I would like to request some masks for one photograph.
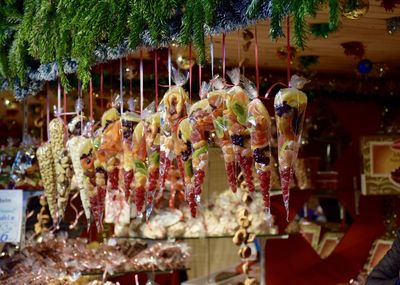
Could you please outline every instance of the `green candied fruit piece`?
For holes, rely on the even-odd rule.
[[[224,136],[226,125],[227,122],[226,121],[223,117],[220,117],[215,120],[215,128],[216,134],[218,138],[222,139]]]
[[[149,160],[152,165],[158,165],[160,160],[160,153],[158,152],[154,152],[150,155]]]
[[[95,150],[98,150],[100,147],[101,143],[101,139],[98,137],[99,138],[95,138],[93,142],[93,146]]]
[[[195,158],[196,158],[202,154],[207,152],[208,150],[208,145],[205,145],[201,147],[195,151],[194,152],[192,157]]]
[[[135,172],[138,172],[144,175],[147,175],[147,171],[146,166],[144,162],[140,160],[135,160],[134,162],[134,166]]]
[[[184,162],[184,166],[185,176],[192,177],[193,175],[192,160],[190,159]]]
[[[232,105],[232,110],[237,117],[237,120],[240,124],[245,125],[246,125],[247,117],[247,111],[242,104],[238,103],[239,102],[234,102]]]

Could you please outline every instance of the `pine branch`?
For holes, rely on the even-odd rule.
[[[284,36],[284,34],[282,28],[282,22],[284,15],[284,7],[282,1],[278,0],[272,0],[272,8],[270,24],[270,35],[272,39],[276,39],[280,37]]]
[[[8,58],[10,70],[10,77],[18,77],[20,80],[23,86],[26,82],[26,60],[25,62],[26,54],[26,45],[23,41],[18,31],[12,44],[10,49]]]
[[[329,26],[331,31],[333,31],[337,29],[339,25],[340,14],[340,10],[339,1],[337,0],[329,0]]]
[[[307,6],[305,5],[303,1],[307,1],[309,0],[305,0],[301,1],[294,1],[292,9],[293,15],[294,25],[293,29],[294,33],[294,39],[295,45],[303,49],[304,49],[305,43],[307,36],[307,26],[305,22],[305,18],[307,14]]]
[[[111,29],[110,33],[109,42],[111,46],[117,46],[120,42],[123,37],[128,33],[127,21],[125,20],[128,18],[129,14],[129,4],[127,0],[123,0],[117,1],[113,0],[111,7],[111,14],[114,18],[113,23],[113,29]]]
[[[6,78],[9,76],[9,72],[8,63],[7,53],[4,47],[0,46],[0,76],[4,78]]]
[[[190,43],[191,39],[193,23],[193,12],[194,8],[193,5],[194,1],[192,0],[188,0],[190,1],[186,1],[186,3],[184,13],[182,19],[182,24],[179,39],[180,43],[184,44],[186,45]]]
[[[141,11],[140,0],[130,0],[129,7],[130,5],[130,14],[128,18],[129,40],[129,47],[133,49],[137,48],[140,44],[142,31],[143,31],[144,21]]]
[[[250,4],[247,9],[246,14],[249,18],[255,18],[261,7],[261,1],[263,0],[252,0]]]
[[[216,5],[216,0],[203,0],[202,7],[202,8],[204,12],[204,23],[210,26],[213,22],[214,18],[214,13]]]
[[[196,50],[198,61],[201,65],[205,63],[205,49],[204,34],[205,14],[204,7],[201,0],[197,0],[193,2],[195,3],[194,9],[195,7],[195,11],[193,14],[193,42]]]

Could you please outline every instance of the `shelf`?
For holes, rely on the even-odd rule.
[[[0,191],[5,190],[16,191],[31,192],[42,192],[45,190],[43,189],[0,189]]]
[[[133,271],[117,272],[111,273],[107,273],[107,277],[116,277],[125,275],[130,274],[149,273],[161,274],[165,274],[172,273],[178,271],[186,271],[191,269],[189,268],[177,268],[177,269],[157,270],[153,270]],[[84,276],[102,276],[104,273],[104,271],[95,271],[93,272],[81,272],[81,275]]]
[[[136,237],[112,237],[109,239],[120,239],[135,240],[156,241],[165,241],[186,240],[209,240],[216,239],[233,238],[233,235],[226,235],[224,236],[216,236],[194,237],[174,237],[158,238],[152,239],[154,238]],[[286,234],[256,234],[256,238],[275,239],[288,239],[290,235]]]

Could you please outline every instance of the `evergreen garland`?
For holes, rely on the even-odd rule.
[[[59,76],[64,87],[69,87],[66,74],[77,73],[85,87],[91,78],[90,69],[94,64],[120,58],[142,46],[153,48],[163,47],[175,42],[182,44],[193,44],[200,63],[205,63],[205,35],[232,31],[253,24],[260,19],[271,18],[271,36],[275,38],[283,36],[282,25],[283,18],[291,14],[294,20],[294,41],[299,47],[304,47],[308,28],[305,24],[305,17],[314,16],[320,5],[329,1],[330,13],[329,25],[336,26],[338,22],[338,0],[166,0],[4,0],[0,8],[0,89],[13,88],[19,100],[30,94],[36,94],[44,84],[44,81],[54,80]]]
[[[285,0],[287,1],[279,0],[271,0],[272,4],[272,12],[270,26],[270,35],[274,40],[285,35],[282,28],[284,18],[290,15],[293,17],[293,22],[294,42],[297,47],[304,48],[307,39],[307,35],[309,31],[306,22],[306,17],[315,17],[318,10],[323,4],[328,3],[329,5],[329,26],[332,31],[337,29],[340,15],[339,2],[338,0]],[[262,3],[268,1],[256,0],[252,0],[247,10],[247,15],[254,18]]]
[[[312,25],[311,23],[309,27],[311,34],[318,38],[328,38],[328,35],[333,32],[337,30],[336,29],[332,29],[330,23],[313,23]]]

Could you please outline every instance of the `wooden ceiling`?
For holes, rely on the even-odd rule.
[[[304,50],[297,50],[297,56],[304,55],[315,55],[319,56],[319,62],[312,69],[322,73],[355,74],[356,66],[359,59],[345,55],[341,43],[351,41],[359,41],[363,43],[365,48],[365,58],[367,58],[377,65],[385,64],[389,70],[386,72],[400,74],[400,31],[396,32],[391,35],[386,31],[386,19],[391,17],[400,16],[400,7],[398,7],[392,12],[386,12],[377,0],[370,0],[370,7],[368,13],[364,16],[356,20],[353,20],[342,17],[340,27],[338,31],[330,34],[327,38],[316,38],[310,34],[308,39],[307,46]],[[277,70],[286,68],[286,61],[281,59],[277,55],[277,49],[286,45],[286,39],[272,40],[268,37],[269,27],[269,20],[257,22],[257,27],[259,54],[259,65],[268,69]],[[227,63],[232,66],[238,64],[238,53],[242,59],[247,57],[248,61],[247,66],[254,66],[255,62],[254,49],[254,39],[247,53],[242,48],[238,52],[238,42],[242,47],[245,43],[241,32],[234,32],[226,35],[226,45]],[[310,19],[309,22],[314,23],[327,22],[329,12],[325,9],[319,13],[315,19]],[[220,58],[222,49],[221,46],[221,35],[215,38],[215,56]],[[297,57],[292,61],[292,66],[295,70],[298,65]],[[254,26],[247,28],[254,33]]]

